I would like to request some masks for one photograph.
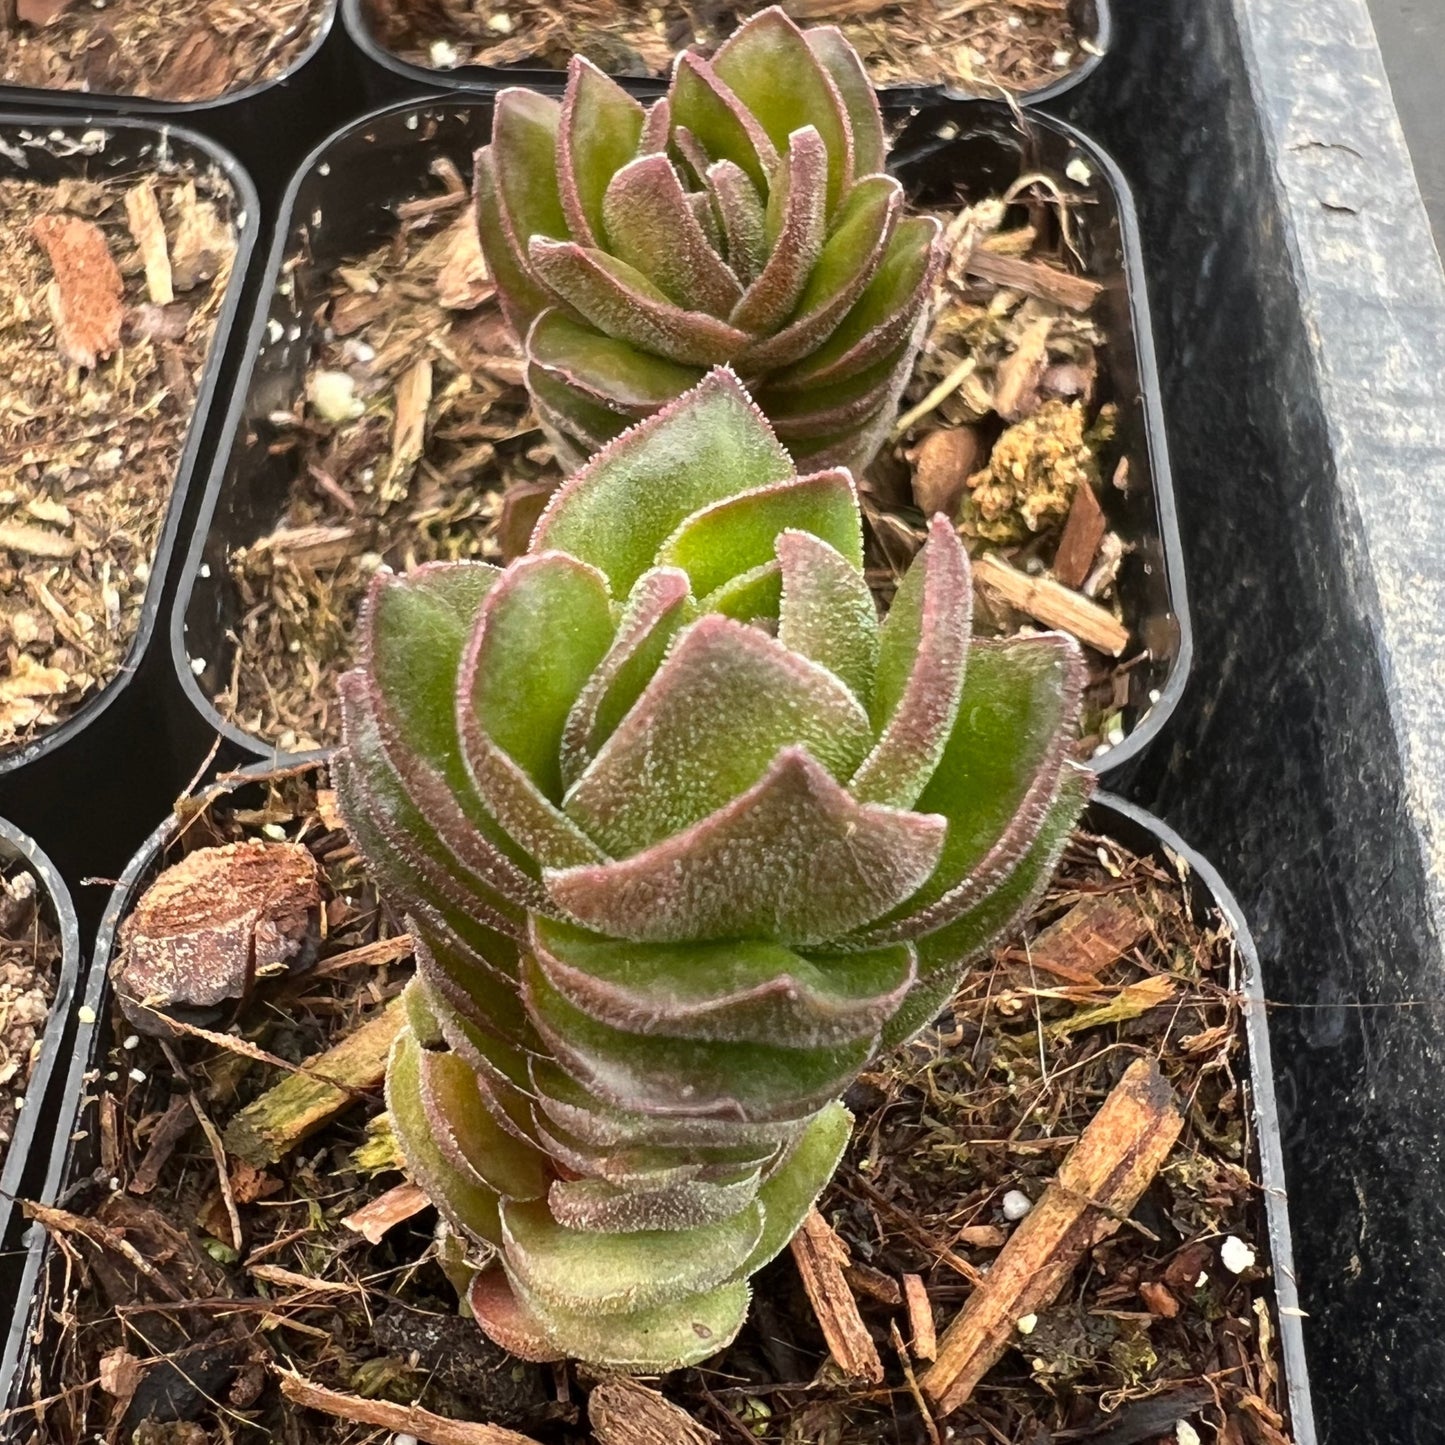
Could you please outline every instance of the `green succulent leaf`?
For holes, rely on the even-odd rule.
[[[578,55],[570,61],[568,86],[559,121],[556,166],[561,201],[569,229],[554,234],[570,234],[590,245],[598,245],[608,233],[604,217],[604,198],[614,175],[634,158],[645,124],[644,107],[590,61]]]
[[[781,571],[781,595],[778,616],[778,639],[785,648],[826,668],[862,700],[872,697],[879,652],[879,628],[876,607],[860,567],[822,538],[807,531],[788,530],[779,535],[776,549]]]

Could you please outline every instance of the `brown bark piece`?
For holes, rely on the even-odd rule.
[[[934,1361],[937,1351],[937,1339],[932,1307],[925,1285],[920,1276],[906,1272],[902,1277],[910,1324],[911,1350],[914,1358],[923,1361]]]
[[[848,1250],[816,1208],[812,1209],[791,1244],[794,1259],[833,1358],[846,1375],[878,1385],[885,1377],[878,1351],[863,1322],[856,1302],[843,1272],[848,1262]]]
[[[1034,939],[1028,952],[1032,965],[1073,983],[1089,983],[1137,944],[1148,932],[1148,921],[1130,895],[1103,893],[1085,897]]]
[[[147,890],[122,929],[122,950],[113,968],[119,998],[128,1017],[142,1031],[169,1035],[167,1023],[157,1014],[169,1008],[206,1009],[245,999],[256,977],[285,969],[303,950],[318,921],[321,898],[319,865],[309,850],[297,844],[253,841],[198,850],[163,872]]]
[[[891,1308],[899,1308],[904,1302],[902,1290],[894,1277],[872,1267],[855,1261],[849,1264],[844,1271],[847,1282],[857,1293],[865,1295]]]
[[[1109,656],[1120,657],[1129,646],[1130,632],[1109,610],[1048,577],[1032,577],[1018,571],[993,553],[975,559],[973,566],[975,582],[993,591],[1006,603],[1045,625],[1067,632],[1083,643]]]
[[[145,180],[128,190],[124,198],[128,224],[144,265],[149,299],[156,306],[169,306],[175,299],[167,238],[154,187],[150,181]]]
[[[174,1098],[152,1132],[145,1154],[128,1186],[130,1193],[144,1196],[156,1187],[161,1173],[177,1146],[196,1121],[189,1095]]]
[[[509,562],[523,555],[528,549],[532,535],[540,518],[556,489],[556,482],[524,482],[509,487],[503,497],[502,511],[496,530],[504,562]]]
[[[281,1393],[292,1403],[346,1420],[399,1434],[409,1434],[427,1445],[536,1445],[532,1438],[499,1426],[455,1420],[437,1415],[418,1406],[406,1406],[336,1392],[316,1384],[293,1372],[284,1370],[280,1372]]]
[[[1048,341],[1054,326],[1053,317],[1041,317],[1030,323],[1020,335],[1014,350],[998,366],[995,379],[993,403],[998,414],[1009,422],[1017,422],[1037,411],[1041,403],[1039,386],[1048,362]]]
[[[588,1401],[588,1419],[598,1445],[714,1445],[718,1437],[683,1410],[652,1389],[627,1376],[615,1376],[602,1380],[593,1390]]]
[[[471,310],[493,297],[495,290],[481,247],[475,206],[467,206],[451,228],[447,258],[437,274],[436,291],[438,303],[447,310]]]
[[[102,232],[93,224],[78,217],[51,214],[39,217],[31,226],[31,233],[47,252],[55,278],[47,290],[47,300],[56,328],[57,346],[63,355],[77,365],[90,368],[111,354],[121,341],[123,281]]]
[[[1076,276],[1044,262],[997,254],[987,250],[975,249],[966,262],[967,274],[1057,304],[1079,313],[1088,312],[1104,289],[1103,285],[1087,278]]]
[[[1081,588],[1092,568],[1107,526],[1103,511],[1093,487],[1086,483],[1077,488],[1055,557],[1052,570],[1058,581],[1071,589]]]
[[[176,198],[176,231],[171,253],[172,270],[175,287],[183,293],[213,279],[229,266],[237,245],[234,226],[222,217],[213,201],[198,199],[194,182],[187,182]]]
[[[278,1162],[304,1139],[342,1112],[363,1092],[377,1087],[383,1080],[389,1051],[406,1018],[399,999],[332,1048],[310,1060],[301,1072],[289,1076],[248,1105],[230,1121],[224,1137],[226,1152],[259,1168]]]
[[[369,1201],[360,1209],[342,1219],[342,1225],[360,1235],[373,1245],[379,1244],[390,1229],[419,1213],[430,1204],[429,1198],[420,1187],[409,1181],[396,1186],[377,1198]]]
[[[52,24],[72,6],[75,0],[16,0],[14,16],[27,24],[42,28]],[[0,4],[0,18],[6,17],[7,12],[5,4]]]
[[[914,501],[927,518],[941,512],[952,520],[957,520],[959,504],[967,488],[968,478],[986,458],[986,448],[978,432],[970,427],[945,428],[931,432],[921,440],[913,455],[914,468],[912,487]]]
[[[922,1378],[922,1389],[943,1415],[965,1404],[982,1378],[1006,1350],[1019,1320],[1050,1306],[1088,1250],[1115,1233],[1137,1204],[1181,1133],[1183,1119],[1172,1090],[1151,1057],[1131,1064],[1066,1158],[1056,1178],[996,1258],[986,1278],[944,1333],[936,1362]]]
[[[0,523],[0,551],[10,551],[23,555],[58,560],[65,560],[73,556],[78,549],[77,543],[73,539],[42,528],[22,524]]]

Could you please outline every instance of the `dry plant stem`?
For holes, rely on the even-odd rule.
[[[1132,1063],[1066,1159],[1054,1181],[999,1254],[983,1283],[942,1336],[937,1360],[920,1382],[941,1415],[953,1412],[968,1401],[979,1382],[1002,1355],[1022,1319],[1051,1305],[1087,1250],[1114,1234],[1141,1198],[1179,1137],[1184,1121],[1173,1092],[1152,1057]]]
[[[452,1420],[414,1406],[404,1406],[340,1393],[315,1384],[296,1373],[282,1371],[279,1378],[283,1395],[297,1405],[361,1424],[412,1436],[428,1445],[535,1445],[533,1438],[499,1426]]]
[[[1108,656],[1119,657],[1127,650],[1130,640],[1130,631],[1105,608],[1050,578],[1027,576],[994,554],[987,554],[974,561],[975,583],[993,591],[1006,603],[1046,626],[1062,630]]]
[[[232,1155],[259,1168],[276,1162],[355,1101],[358,1092],[376,1088],[383,1079],[390,1046],[405,1022],[400,1000],[394,1000],[385,1011],[309,1064],[309,1072],[293,1074],[256,1099],[232,1120],[225,1133],[226,1150]]]
[[[652,1389],[625,1375],[603,1379],[593,1390],[588,1401],[588,1420],[599,1445],[715,1445],[718,1437],[683,1410]]]
[[[937,1339],[932,1309],[925,1284],[919,1274],[907,1273],[902,1277],[910,1324],[912,1353],[915,1358],[924,1361],[934,1361],[937,1351]]]
[[[816,1208],[812,1209],[791,1244],[792,1254],[833,1358],[846,1375],[881,1385],[885,1372],[876,1348],[863,1322],[857,1304],[843,1272],[848,1260],[848,1250]]]

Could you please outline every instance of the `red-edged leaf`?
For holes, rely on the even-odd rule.
[[[744,294],[729,319],[735,327],[750,335],[768,334],[793,315],[824,246],[828,226],[824,186],[828,154],[816,130],[806,128],[792,135],[790,149],[767,201],[765,231],[771,250],[765,268]]]
[[[605,253],[570,242],[557,242],[538,238],[533,240],[528,254],[533,272],[559,297],[605,334],[616,336],[644,350],[684,365],[709,366],[725,362],[738,352],[748,337],[738,328],[703,311],[677,306],[639,270]]]
[[[882,116],[876,92],[857,51],[836,26],[814,26],[804,31],[806,43],[831,77],[845,108],[853,140],[855,176],[861,178],[882,172],[886,166],[887,148]]]
[[[879,630],[876,605],[861,569],[847,557],[810,532],[786,531],[777,539],[776,552],[781,568],[782,587],[777,636],[782,645],[830,670],[862,700],[871,697],[877,665]]]
[[[734,273],[745,286],[754,282],[761,273],[767,261],[766,207],[762,196],[744,171],[732,161],[720,161],[707,168],[706,182],[725,241],[727,258]]]
[[[765,775],[782,749],[797,745],[840,780],[850,777],[869,749],[872,737],[865,712],[847,688],[829,673],[789,651],[759,629],[711,614],[682,632],[644,692],[567,795],[562,806],[566,815],[613,859],[636,853],[697,824],[744,793]],[[792,845],[780,834],[774,848],[780,868]]]
[[[785,748],[760,781],[722,809],[685,831],[623,861],[549,871],[544,877],[555,905],[580,926],[618,938],[660,942],[745,937],[771,938],[793,946],[816,945],[860,927],[910,898],[934,871],[948,824],[940,817],[856,803],[803,748]]]
[[[712,247],[694,215],[672,162],[666,156],[648,156],[627,163],[610,179],[603,205],[607,251],[645,276],[678,306],[726,318],[744,294],[741,284]]]
[[[635,156],[646,116],[642,105],[587,59],[575,55],[570,63],[559,128],[556,163],[561,201],[573,237],[591,246],[602,245],[605,234],[602,200],[612,177]]]
[[[779,164],[779,151],[758,120],[717,75],[709,62],[687,51],[678,58],[669,95],[672,125],[687,128],[714,161],[732,161],[743,170],[757,190],[765,196]]]

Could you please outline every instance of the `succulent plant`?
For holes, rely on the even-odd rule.
[[[481,240],[506,316],[526,345],[528,389],[564,465],[572,466],[725,363],[735,368],[799,463],[863,467],[883,442],[918,351],[940,230],[933,218],[906,215],[901,185],[883,173],[886,150],[881,114],[860,58],[835,27],[801,30],[776,7],[748,20],[709,60],[689,52],[678,57],[668,93],[647,109],[583,58],[573,59],[563,100],[513,88],[497,96],[491,144],[478,155],[477,186]]]
[[[1059,635],[971,641],[969,563],[953,527],[940,515],[881,625],[864,576],[859,501],[847,470],[801,475],[733,374],[724,369],[610,445],[556,493],[525,556],[503,571],[481,563],[440,564],[377,580],[363,621],[360,665],[343,680],[345,745],[335,767],[342,811],[387,900],[408,919],[419,967],[388,1073],[388,1106],[404,1159],[451,1229],[448,1248],[482,1328],[516,1354],[655,1370],[702,1359],[728,1343],[747,1313],[749,1276],[785,1246],[836,1167],[851,1127],[839,1097],[877,1050],[909,1038],[945,1004],[964,967],[1038,896],[1088,790],[1065,750],[1080,708],[1081,664],[1076,644]]]

